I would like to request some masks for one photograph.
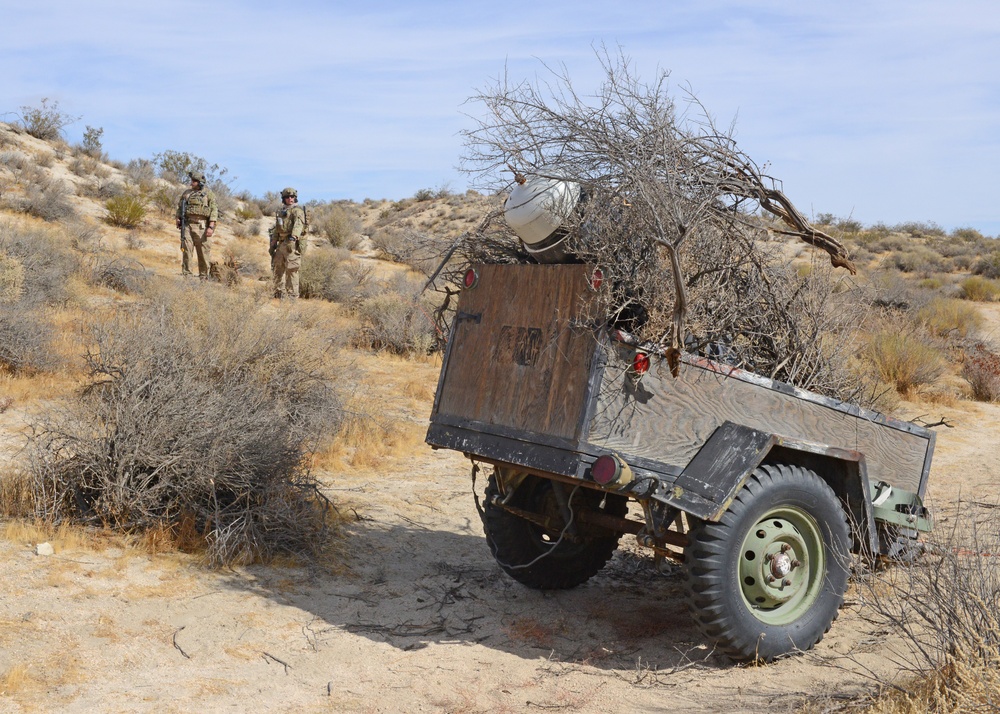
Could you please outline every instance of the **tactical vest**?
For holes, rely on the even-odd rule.
[[[294,226],[295,213],[298,212],[300,220],[304,223],[304,215],[301,207],[297,205],[293,205],[281,208],[276,214],[275,221],[275,232],[279,239],[284,239],[289,237]]]
[[[204,218],[209,216],[211,212],[209,198],[204,190],[193,190],[187,195],[186,202],[186,215]]]

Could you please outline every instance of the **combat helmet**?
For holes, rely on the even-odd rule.
[[[188,175],[191,180],[197,181],[203,185],[205,184],[206,180],[205,174],[200,171],[194,170],[188,172]]]
[[[282,190],[280,195],[282,199],[289,197],[293,197],[297,199],[297,190],[291,187],[287,187]]]

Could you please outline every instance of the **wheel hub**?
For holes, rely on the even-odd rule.
[[[784,553],[779,553],[771,557],[770,566],[771,575],[776,579],[780,578],[782,579],[792,571],[792,559]]]
[[[747,534],[742,545],[739,570],[740,584],[744,600],[756,617],[766,621],[792,621],[807,610],[816,593],[816,573],[821,571],[822,548],[818,526],[812,518],[797,509],[776,509],[766,514]]]

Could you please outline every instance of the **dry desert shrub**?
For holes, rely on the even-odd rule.
[[[341,205],[334,205],[324,210],[317,211],[317,215],[310,220],[316,231],[325,238],[334,247],[349,247],[355,238],[361,231],[361,223],[356,211]]]
[[[13,303],[18,301],[23,293],[24,287],[24,268],[20,261],[11,256],[0,254],[0,303]]]
[[[1000,532],[1000,519],[995,503],[959,502],[956,517],[948,529],[939,529],[929,538],[924,555],[909,564],[897,564],[881,574],[861,581],[862,614],[877,627],[894,634],[883,654],[907,676],[907,681],[882,681],[888,693],[866,711],[889,714],[936,712],[950,713],[1000,710]]]
[[[338,382],[322,346],[289,322],[264,314],[253,301],[204,284],[152,294],[146,303],[94,318],[85,336],[88,383],[77,398],[51,410],[33,424],[29,447],[35,516],[51,523],[76,522],[132,533],[193,528],[200,535],[209,564],[243,563],[282,556],[319,558],[329,541],[332,508],[304,466],[306,451],[336,431],[341,415],[340,399],[331,386]]]
[[[17,375],[30,375],[39,372],[52,370],[60,366],[60,360],[51,347],[57,335],[46,309],[41,305],[22,301],[0,305],[0,370]]]
[[[995,279],[1000,278],[1000,251],[995,250],[991,250],[973,261],[971,265],[971,272],[976,275],[989,279]]]
[[[18,116],[20,126],[27,133],[36,138],[48,141],[60,140],[64,128],[80,119],[61,111],[57,100],[50,102],[49,98],[42,98],[37,106],[26,105],[21,107]]]
[[[344,303],[355,302],[368,296],[373,288],[371,277],[373,269],[355,260],[346,248],[329,248],[325,246],[317,246],[304,256],[300,273],[300,293],[302,297]]]
[[[941,351],[918,336],[890,328],[877,330],[870,335],[862,353],[866,360],[873,365],[879,378],[883,382],[894,385],[900,394],[908,395],[918,388],[932,382],[943,373],[945,367]]]
[[[982,302],[995,301],[1000,293],[1000,287],[995,280],[977,275],[963,279],[959,284],[961,291],[961,295],[964,299],[972,301]]]
[[[385,284],[381,291],[362,300],[351,308],[359,324],[352,341],[355,347],[401,355],[427,355],[438,345],[436,329],[431,313],[432,306],[426,296],[421,295],[421,284],[408,281],[405,277],[393,283]]]
[[[992,402],[1000,401],[1000,356],[980,343],[966,351],[962,369],[962,375],[970,384],[973,396],[977,401]]]
[[[67,245],[70,241],[65,236],[54,230],[35,227],[11,220],[0,221],[0,254],[15,259],[22,265],[24,271],[23,300],[53,304],[64,304],[70,297],[70,278],[82,269],[80,257]]]
[[[102,256],[97,259],[91,271],[91,282],[96,285],[101,285],[123,294],[135,294],[141,292],[149,279],[150,275],[138,261],[125,257],[110,255],[112,256]]]
[[[926,304],[917,310],[916,317],[918,322],[923,325],[934,335],[952,340],[970,338],[982,327],[983,317],[975,307],[961,300],[952,299],[943,297],[934,297]]]
[[[69,198],[70,194],[66,186],[62,181],[45,178],[22,178],[24,189],[21,195],[9,195],[3,197],[3,205],[13,211],[31,215],[49,222],[55,222],[74,216],[75,210]]]

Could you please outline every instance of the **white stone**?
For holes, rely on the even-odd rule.
[[[46,542],[44,543],[36,544],[36,555],[43,556],[49,556],[54,555],[54,548],[50,543]]]

